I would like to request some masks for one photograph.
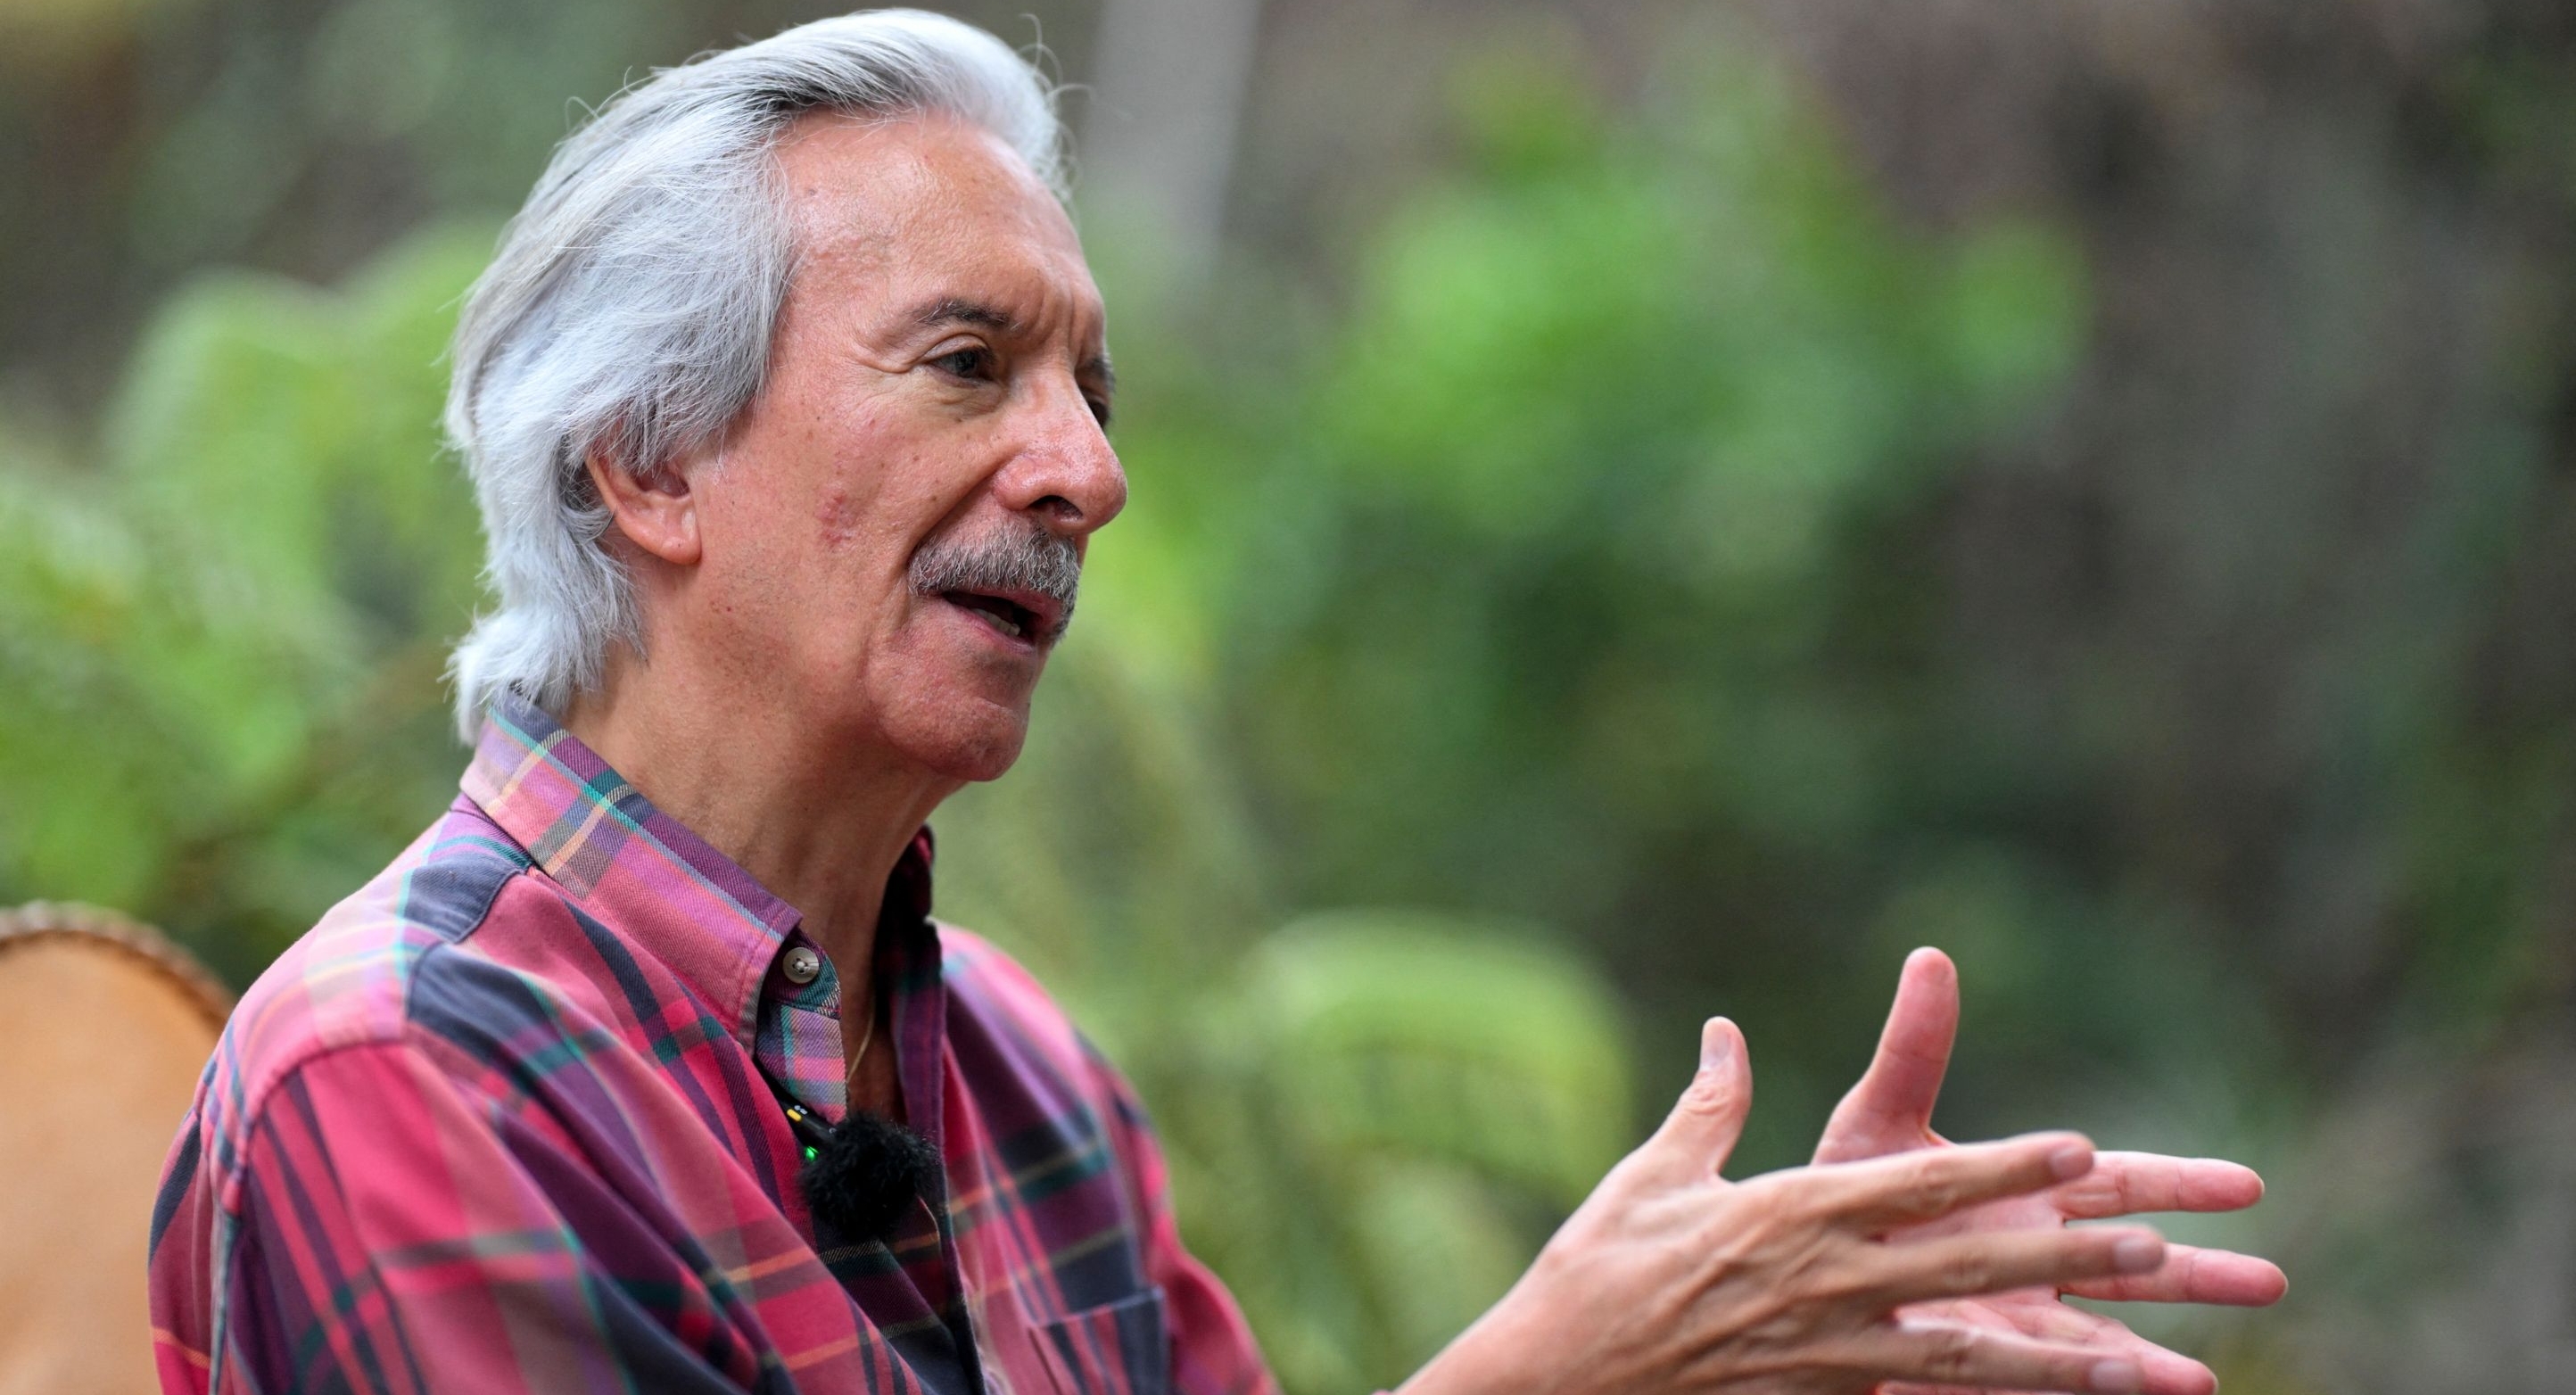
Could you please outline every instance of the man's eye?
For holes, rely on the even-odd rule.
[[[978,345],[939,355],[930,361],[935,367],[954,376],[979,380],[992,378],[993,357],[989,349]]]
[[[1087,397],[1086,400],[1099,426],[1105,430],[1110,424],[1112,412],[1110,403],[1106,399],[1097,397]]]

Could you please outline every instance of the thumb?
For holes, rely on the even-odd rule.
[[[1960,1014],[1958,976],[1953,962],[1939,950],[1925,946],[1909,955],[1878,1048],[1865,1074],[1832,1112],[1814,1160],[1820,1163],[1856,1160],[1923,1146],[1956,1039]]]
[[[1718,1172],[1737,1143],[1749,1112],[1753,1085],[1746,1046],[1740,1029],[1726,1017],[1711,1018],[1703,1027],[1699,1070],[1667,1119],[1646,1147],[1656,1157],[1656,1171],[1677,1180],[1697,1180]]]

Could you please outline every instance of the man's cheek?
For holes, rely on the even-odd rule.
[[[815,510],[816,539],[821,550],[830,553],[844,552],[859,544],[865,536],[863,506],[846,485],[834,484],[822,491]]]

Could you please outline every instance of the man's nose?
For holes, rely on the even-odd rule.
[[[1001,503],[1015,511],[1031,513],[1057,535],[1078,542],[1120,513],[1127,499],[1127,482],[1121,465],[1090,405],[1079,391],[1067,387],[1037,405],[1038,417],[1020,453],[1005,467],[996,481]]]

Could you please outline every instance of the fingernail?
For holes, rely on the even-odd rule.
[[[1729,1019],[1719,1017],[1711,1019],[1704,1025],[1700,1066],[1703,1071],[1716,1069],[1724,1065],[1731,1059],[1734,1048],[1733,1032],[1725,1030]]]
[[[2088,1380],[2090,1389],[2099,1392],[2136,1392],[2142,1387],[2141,1369],[2134,1363],[2117,1360],[2107,1360],[2095,1364],[2090,1371]]]
[[[2070,1145],[2052,1154],[2049,1161],[2052,1172],[2059,1180],[2070,1180],[2089,1172],[2094,1164],[2091,1148],[2080,1145]]]
[[[2143,1236],[2131,1236],[2116,1243],[2113,1253],[2114,1266],[2122,1273],[2139,1273],[2159,1267],[2163,1258],[2163,1246],[2159,1240]]]

